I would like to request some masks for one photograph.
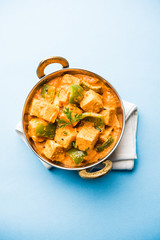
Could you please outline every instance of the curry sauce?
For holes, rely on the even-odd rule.
[[[69,74],[62,75],[64,76],[54,78],[41,86],[34,94],[30,103],[28,111],[26,114],[26,126],[28,138],[36,152],[42,157],[49,161],[65,167],[71,168],[85,166],[95,163],[100,159],[105,157],[113,149],[119,138],[122,130],[123,120],[123,112],[120,100],[112,88],[98,79],[89,75],[79,74],[73,75]]]

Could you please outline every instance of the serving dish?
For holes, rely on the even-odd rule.
[[[125,118],[124,107],[120,97],[117,92],[109,82],[100,76],[92,72],[86,70],[73,68],[69,68],[69,63],[65,58],[59,57],[51,57],[41,61],[37,69],[37,75],[40,80],[32,89],[28,95],[25,102],[22,115],[23,131],[26,141],[31,150],[43,161],[51,166],[56,167],[67,170],[78,170],[79,174],[82,178],[88,178],[90,179],[100,177],[108,173],[112,168],[112,162],[108,158],[113,152],[117,147],[122,137],[124,131],[125,125]],[[102,82],[113,91],[115,95],[118,100],[119,104],[116,110],[121,118],[121,130],[119,136],[114,145],[107,154],[106,156],[101,158],[96,162],[84,166],[68,167],[64,166],[55,161],[54,162],[39,153],[35,147],[32,140],[28,134],[28,118],[31,104],[36,93],[40,88],[49,82],[65,75],[84,75],[92,77],[90,78],[95,78]],[[53,63],[60,63],[63,67],[63,69],[52,73],[46,76],[44,71],[47,66]],[[103,168],[97,171],[91,172],[89,171],[94,167],[100,163],[103,163]]]

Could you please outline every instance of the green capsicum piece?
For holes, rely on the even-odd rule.
[[[87,153],[83,151],[78,150],[78,149],[73,148],[69,150],[68,153],[69,155],[76,165],[77,165],[83,160],[86,155],[87,157]]]
[[[53,101],[55,94],[55,87],[51,85],[47,84],[44,84],[41,90],[41,96],[50,102]]]
[[[83,80],[80,85],[86,90],[90,90],[90,89],[96,92],[99,92],[100,93],[102,89],[102,86],[100,85],[92,85],[89,83]]]
[[[78,85],[70,85],[70,94],[69,103],[73,104],[77,104],[78,103],[82,100],[83,96],[83,93],[84,91],[82,87]]]
[[[81,119],[85,119],[86,121],[90,121],[94,123],[94,127],[100,131],[102,131],[104,128],[105,124],[104,117],[103,115],[91,112],[84,112],[86,113],[82,113],[82,115]]]
[[[100,152],[104,150],[104,149],[108,147],[112,144],[114,140],[112,136],[110,136],[101,146],[97,147],[97,150]]]
[[[35,136],[38,137],[42,137],[52,139],[54,139],[56,127],[56,125],[51,123],[48,123],[42,120],[38,119],[32,119],[31,121],[33,128],[34,126],[35,132]]]

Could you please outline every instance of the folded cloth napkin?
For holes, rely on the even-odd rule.
[[[137,106],[134,104],[123,100],[123,102],[125,110],[125,117],[126,123],[124,133],[120,143],[114,152],[109,157],[109,158],[113,163],[113,165],[112,170],[132,170],[134,167],[134,161],[137,157],[136,152],[136,141],[137,123],[137,119],[138,115]],[[21,121],[17,124],[16,129],[16,131],[23,141],[27,144],[25,138],[23,134],[22,126],[22,122]],[[53,168],[48,164],[47,164],[40,160],[44,166],[48,169],[49,169]],[[97,168],[98,164],[96,167]]]

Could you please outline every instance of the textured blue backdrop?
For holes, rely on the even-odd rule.
[[[160,239],[160,158],[159,154],[160,144],[159,138],[160,132],[160,113],[159,109],[160,77],[160,1],[153,0],[127,1],[84,0],[78,1],[70,0],[66,1],[46,0],[10,1],[0,1],[0,56],[1,75],[0,80],[1,84],[0,105],[1,112],[0,165],[0,240],[21,239],[27,240],[38,239],[82,239],[103,240],[107,239],[116,240],[141,240]],[[137,148],[138,158],[133,172],[112,172],[103,178],[92,181],[82,180],[76,172],[65,171],[58,169],[47,171],[32,152],[28,149],[14,131],[15,125],[21,118],[21,114],[24,102],[28,92],[38,80],[35,72],[38,64],[43,58],[56,55],[62,56],[68,59],[71,67],[84,68],[95,72],[109,80],[119,92],[123,99],[136,103],[139,108],[139,114]],[[61,67],[57,65],[48,67],[46,71],[48,73]]]

